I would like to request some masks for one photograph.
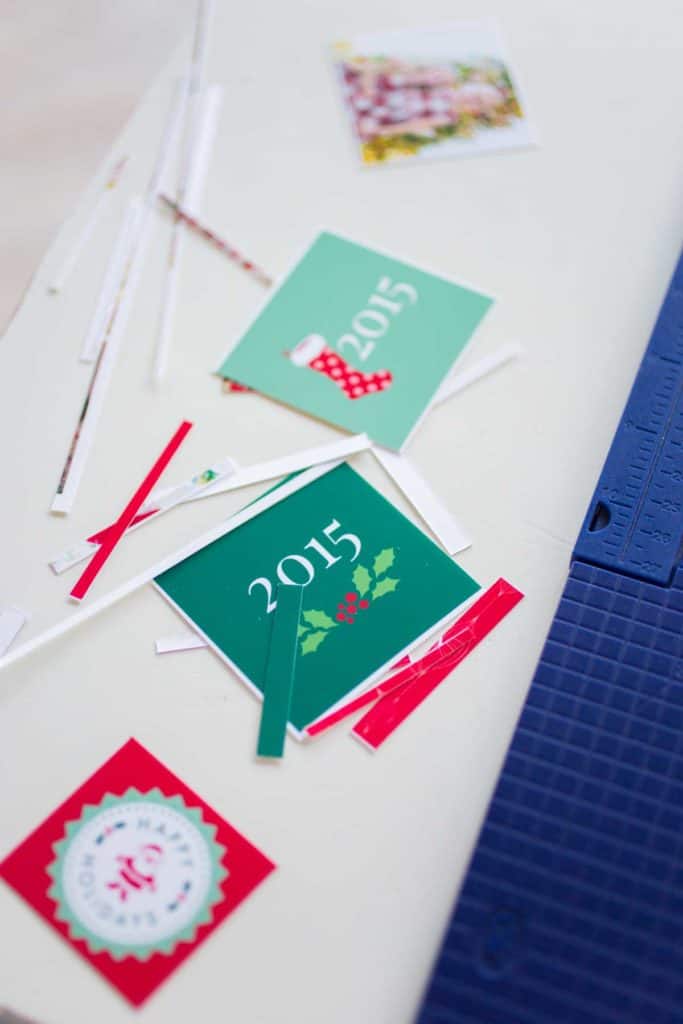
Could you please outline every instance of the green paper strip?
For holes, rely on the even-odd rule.
[[[297,633],[301,615],[303,588],[299,586],[284,585],[280,584],[276,593],[277,605],[273,615],[270,643],[263,690],[263,704],[257,748],[258,757],[283,757],[286,730],[289,719],[294,684],[297,650]]]

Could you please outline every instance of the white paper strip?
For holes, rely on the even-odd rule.
[[[123,271],[132,247],[140,217],[141,209],[140,205],[129,204],[125,211],[109,260],[96,306],[85,337],[80,356],[82,362],[91,363],[96,359],[100,349],[107,323],[112,313]]]
[[[57,492],[51,506],[51,512],[65,515],[71,510],[92,444],[106,394],[113,371],[141,265],[130,249],[123,275],[118,285],[116,297],[101,340],[98,344],[99,353],[91,378]],[[140,198],[131,201],[129,215],[136,223],[131,240],[134,246],[143,216],[143,209]]]
[[[187,97],[187,79],[182,79],[177,85],[172,104],[163,132],[156,162],[149,183],[136,230],[134,231],[110,316],[105,327],[102,342],[98,345],[99,353],[59,482],[58,490],[50,508],[53,513],[66,514],[71,510],[91,446],[115,360],[145,260],[150,233],[150,214],[155,205],[159,187],[177,142]]]
[[[193,215],[200,213],[201,197],[204,189],[223,91],[221,86],[215,85],[206,90],[197,100],[197,124],[189,168],[183,206]],[[186,235],[183,222],[177,217],[174,223],[168,256],[167,270],[162,300],[162,307],[151,379],[158,381],[165,375],[176,307],[178,279]]]
[[[16,606],[10,606],[8,607],[0,608],[0,655],[3,655],[9,648],[24,625],[28,618],[27,614]]]
[[[192,496],[213,485],[214,482],[222,480],[234,473],[237,467],[233,459],[226,458],[203,472],[180,484],[174,486],[155,489],[140,510],[140,514],[154,510],[153,514],[128,528],[126,535],[187,500]],[[100,545],[96,542],[85,539],[71,546],[47,562],[55,574],[60,574],[94,554]]]
[[[208,159],[221,93],[210,89],[202,93],[207,44],[213,6],[208,0],[199,0],[194,50],[190,65],[184,149],[177,196],[178,205],[196,213],[208,165]],[[153,381],[160,381],[166,372],[177,297],[178,278],[185,234],[183,222],[177,216],[173,224],[167,264],[160,321],[152,373]]]
[[[360,434],[346,439],[307,449],[279,458],[240,468],[226,481],[211,485],[199,494],[189,497],[189,501],[197,500],[269,480],[334,460],[341,459],[370,448],[372,444],[365,434]]]
[[[186,200],[186,194],[191,176],[192,166],[196,153],[195,149],[200,128],[200,113],[202,93],[205,87],[206,58],[214,5],[212,0],[198,0],[192,52],[188,72],[188,102],[186,110],[184,140],[180,170],[180,180],[178,192],[178,199],[181,206]]]
[[[157,639],[155,643],[155,649],[157,654],[162,654],[178,652],[208,647],[208,645],[205,640],[193,631],[184,631]]]
[[[103,192],[98,197],[90,213],[72,247],[64,263],[49,288],[50,293],[58,293],[63,289],[75,266],[86,247],[99,221],[109,196]]]
[[[64,261],[53,282],[49,287],[50,292],[57,293],[62,290],[89,241],[113,190],[117,185],[128,157],[123,157],[113,168],[97,198],[79,233],[73,243]]]
[[[166,372],[174,320],[178,286],[178,278],[184,245],[185,235],[182,222],[176,218],[172,232],[162,299],[162,305],[152,377],[156,381],[160,380]],[[195,155],[196,159],[190,167],[185,204],[191,213],[199,212],[199,202],[209,165],[210,149],[214,134],[219,102],[222,95],[221,86],[213,86],[200,100],[201,105],[200,114],[201,122]]]
[[[462,527],[407,458],[376,445],[372,450],[375,456],[403,493],[449,554],[456,554],[471,546],[471,540]]]
[[[146,202],[150,210],[155,208],[157,196],[161,190],[168,171],[171,156],[177,149],[188,100],[189,82],[187,76],[181,76],[176,84],[171,107],[162,135],[153,172],[147,188],[146,197]]]
[[[465,389],[472,384],[524,353],[520,345],[510,344],[475,362],[469,369],[459,372],[452,373],[442,384],[435,394],[429,406],[434,407]]]
[[[275,505],[333,468],[340,463],[335,461],[308,470],[257,500],[227,520],[222,522],[185,547],[146,569],[131,579],[85,607],[79,605],[79,610],[38,636],[22,645],[0,659],[0,671],[82,624],[126,597],[181,561],[195,553],[203,547],[242,525],[262,512]]]

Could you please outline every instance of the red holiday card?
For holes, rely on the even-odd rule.
[[[275,865],[133,738],[127,742],[0,864],[0,876],[134,1005],[140,1005],[274,869]]]

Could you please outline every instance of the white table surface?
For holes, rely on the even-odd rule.
[[[227,90],[205,205],[205,218],[276,274],[321,223],[477,285],[498,299],[462,365],[508,341],[522,342],[527,356],[433,412],[409,447],[410,457],[467,527],[475,543],[458,561],[484,583],[503,574],[527,593],[526,600],[375,757],[339,729],[308,747],[290,743],[282,765],[259,765],[253,755],[260,706],[207,650],[156,658],[152,641],[178,628],[178,618],[150,587],[0,674],[0,857],[8,852],[132,734],[279,864],[278,871],[136,1012],[9,889],[0,886],[0,1001],[46,1024],[117,1024],[133,1017],[150,1024],[230,1020],[245,1024],[408,1024],[412,1019],[562,587],[574,539],[678,253],[681,236],[680,52],[683,16],[677,0],[652,0],[646,8],[603,0],[584,10],[571,1],[492,3],[484,13],[499,16],[542,144],[537,150],[365,171],[357,167],[326,58],[325,43],[365,28],[407,26],[478,14],[474,9],[435,0],[426,8],[373,0],[352,8],[338,1],[242,6],[218,3],[209,74]],[[75,612],[65,598],[72,576],[54,578],[45,559],[117,513],[183,416],[197,423],[167,477],[174,481],[224,453],[249,463],[339,436],[338,432],[253,395],[225,397],[211,371],[261,298],[258,288],[198,239],[188,239],[169,375],[156,390],[148,384],[168,233],[161,217],[75,510],[64,520],[47,514],[88,376],[77,357],[122,206],[149,176],[172,85],[187,52],[183,46],[156,82],[83,197],[82,217],[115,154],[130,151],[136,159],[71,287],[57,299],[45,290],[79,222],[67,224],[46,255],[20,312],[0,345],[2,488],[0,602],[23,605],[33,613],[24,640]],[[92,590],[96,598],[229,514],[258,488],[181,508],[125,541]],[[390,496],[397,495],[366,454],[353,462]]]

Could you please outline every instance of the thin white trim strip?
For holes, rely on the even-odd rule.
[[[21,609],[15,606],[0,608],[0,655],[2,655],[7,651],[26,622],[29,616]]]
[[[156,640],[155,645],[156,652],[158,655],[209,647],[207,643],[203,638],[193,631],[189,630],[165,636]]]
[[[118,288],[133,242],[141,211],[140,205],[131,203],[127,206],[109,259],[96,305],[81,349],[80,362],[91,363],[96,359],[100,349],[105,329],[112,312]]]
[[[188,497],[189,501],[197,500],[269,480],[334,460],[341,459],[370,448],[372,444],[364,433],[349,438],[302,450],[287,456],[254,464],[252,466],[240,467],[228,480],[211,485],[199,494]]]
[[[471,546],[472,541],[461,526],[413,465],[405,456],[394,453],[380,446],[373,446],[372,451],[379,462],[401,490],[423,520],[427,524],[449,554],[455,555]]]
[[[200,98],[198,114],[199,122],[187,186],[185,205],[193,215],[200,212],[201,198],[205,183],[223,94],[222,86],[211,86]],[[157,339],[151,380],[158,381],[164,376],[167,366],[176,307],[179,272],[186,235],[184,222],[176,217],[172,230]]]
[[[180,179],[177,195],[179,205],[196,207],[203,187],[220,99],[220,93],[203,87],[208,36],[214,5],[208,0],[201,0],[198,7],[193,51],[189,74],[189,89],[185,120],[185,136],[182,157]],[[166,370],[176,308],[178,280],[185,235],[183,221],[175,217],[169,245],[166,275],[152,369],[152,381],[160,382]]]
[[[48,290],[53,293],[57,293],[62,290],[86,247],[110,198],[111,193],[117,186],[124,168],[128,160],[126,156],[118,161],[108,176],[76,238],[66,256],[60,268]]]
[[[221,108],[224,96],[224,87],[219,84],[213,84],[207,88],[201,99],[201,118],[190,180],[188,184],[184,206],[185,210],[196,216],[201,212],[202,199],[208,173]]]
[[[59,293],[64,287],[84,251],[98,224],[109,197],[105,191],[98,196],[92,209],[58,273],[49,288],[50,293]]]
[[[491,354],[483,357],[466,370],[451,374],[442,384],[434,395],[430,407],[435,407],[501,367],[513,359],[517,358],[523,354],[523,348],[516,344],[508,344]]]
[[[131,245],[122,276],[118,283],[117,293],[102,337],[98,345],[98,355],[63,471],[63,479],[51,505],[51,513],[67,514],[71,511],[93,441],[120,345],[142,263],[135,255],[134,250],[142,222],[143,212],[141,199],[132,200],[129,214],[136,224],[132,231]]]

